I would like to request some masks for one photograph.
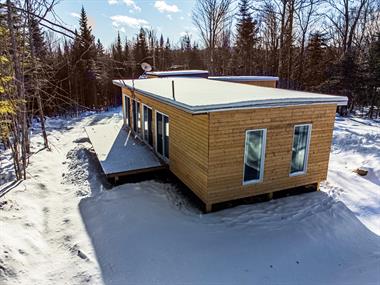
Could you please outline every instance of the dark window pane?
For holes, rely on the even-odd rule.
[[[169,118],[167,116],[163,116],[164,118],[164,126],[163,124],[164,130],[164,153],[165,157],[169,158]]]
[[[148,142],[150,146],[153,146],[153,140],[152,123],[152,110],[148,108],[148,133],[149,139],[148,137]]]
[[[163,122],[162,115],[159,113],[157,113],[156,118],[156,133],[157,139],[156,143],[157,151],[159,154],[163,155],[163,142],[162,144],[163,136]]]
[[[148,141],[149,139],[149,133],[148,112],[149,109],[145,106],[143,108],[143,136],[145,141]]]
[[[308,143],[309,128],[308,124],[303,126],[296,126],[294,130],[294,134],[292,152],[291,173],[301,172],[305,171],[306,167],[306,162]]]
[[[263,170],[262,168],[261,170],[262,164],[264,143],[264,130],[256,130],[254,131],[249,131],[246,135],[244,160],[244,182],[255,180],[259,180],[261,177],[261,173]]]
[[[140,133],[141,133],[141,112],[140,103],[136,101],[136,111],[137,115],[136,113],[137,121],[137,132]]]
[[[137,131],[137,120],[136,105],[134,100],[132,103],[132,108],[133,124],[133,129],[136,133]]]

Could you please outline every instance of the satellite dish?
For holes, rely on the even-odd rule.
[[[152,70],[152,66],[148,63],[145,62],[141,63],[141,68],[146,72],[148,72]]]

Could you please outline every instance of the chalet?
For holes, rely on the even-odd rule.
[[[318,186],[320,182],[326,179],[333,128],[337,106],[346,105],[347,101],[346,97],[319,94],[232,83],[228,81],[199,78],[170,77],[133,80],[114,80],[113,83],[122,88],[124,122],[161,160],[165,161],[169,169],[204,202],[208,212],[212,209],[212,205],[221,202],[308,185]]]

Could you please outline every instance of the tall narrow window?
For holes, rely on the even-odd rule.
[[[134,100],[132,105],[133,121],[133,128],[136,133],[141,133],[141,115],[140,106],[140,102]]]
[[[145,105],[143,107],[143,136],[145,141],[151,146],[153,146],[153,142],[152,123],[152,109]]]
[[[305,174],[307,169],[308,156],[310,139],[311,129],[311,124],[305,124],[303,125],[296,125],[294,128],[294,133],[292,149],[292,155],[290,175],[294,176],[295,175]]]
[[[133,129],[136,133],[137,131],[137,113],[135,101],[132,101],[132,117]]]
[[[163,155],[163,121],[162,114],[160,113],[156,113],[156,149],[159,154]]]
[[[140,102],[136,101],[135,100],[137,115],[137,131],[140,135],[141,133],[141,113]]]
[[[258,130],[252,130],[246,131],[245,145],[244,160],[244,177],[243,184],[248,184],[252,183],[261,182],[263,178],[264,168],[265,153],[266,135],[266,129],[260,129]]]
[[[126,96],[125,97],[125,119],[126,123],[130,128],[131,126],[131,122],[130,107],[131,107],[130,102],[130,98]]]
[[[169,158],[169,117],[159,112],[156,112],[156,149],[158,153],[164,157]]]

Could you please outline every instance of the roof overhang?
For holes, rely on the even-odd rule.
[[[130,91],[139,93],[147,97],[160,101],[192,114],[197,114],[223,111],[248,109],[269,108],[274,108],[296,106],[301,106],[329,104],[335,104],[338,106],[347,106],[348,98],[344,96],[332,96],[331,99],[323,98],[323,99],[303,97],[304,98],[296,98],[284,101],[283,99],[245,101],[225,104],[216,104],[192,106],[178,101],[157,95],[153,93],[142,90],[129,85],[125,84],[123,80],[113,80],[113,84],[123,88],[129,89]]]

